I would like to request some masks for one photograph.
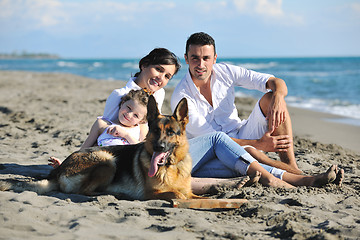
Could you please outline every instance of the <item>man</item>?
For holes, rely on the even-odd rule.
[[[214,39],[206,33],[200,32],[191,35],[188,39],[186,45],[185,60],[189,67],[188,72],[176,87],[171,100],[172,110],[183,97],[188,99],[189,113],[189,121],[186,131],[189,139],[198,136],[211,132],[221,131],[226,133],[241,146],[249,145],[255,148],[246,148],[251,154],[261,162],[299,174],[301,173],[296,163],[292,139],[292,131],[291,122],[284,98],[287,94],[287,87],[284,81],[269,74],[260,73],[224,63],[216,64],[217,57]],[[253,111],[247,120],[240,120],[234,101],[235,97],[234,90],[235,86],[258,90],[266,93],[257,103]],[[278,152],[283,166],[273,161],[257,150],[262,150],[266,152]]]

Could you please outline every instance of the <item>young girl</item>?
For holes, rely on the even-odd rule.
[[[145,126],[146,120],[147,111],[148,95],[144,90],[130,90],[130,92],[124,96],[123,96],[119,105],[119,109],[117,119],[113,121],[103,117],[98,117],[91,129],[89,135],[81,147],[80,150],[97,145],[102,146],[135,144],[144,140],[148,130],[141,131],[141,128]],[[50,157],[49,161],[49,165],[55,168],[60,165],[60,161],[54,157]]]
[[[141,142],[146,137],[146,132],[140,132],[140,125],[146,123],[148,94],[142,90],[131,90],[129,93],[122,97],[119,107],[117,119],[113,121],[104,117],[99,117],[93,125],[88,137],[85,141],[81,148],[81,150],[95,145],[104,146],[134,144]]]

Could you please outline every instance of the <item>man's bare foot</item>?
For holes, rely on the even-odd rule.
[[[342,169],[339,170],[337,166],[336,165],[332,165],[326,172],[315,176],[313,181],[310,185],[310,186],[319,187],[326,185],[326,184],[334,182],[334,183],[340,186],[344,177],[344,170]]]
[[[52,168],[56,168],[59,167],[61,165],[61,161],[58,159],[54,157],[50,157],[48,160],[49,164],[48,162],[48,165],[54,167]]]

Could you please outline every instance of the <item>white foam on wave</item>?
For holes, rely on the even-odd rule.
[[[321,77],[323,78],[331,76],[332,74],[328,72],[316,71],[283,71],[282,74],[286,76],[293,77]]]
[[[319,99],[313,98],[305,99],[296,97],[288,96],[286,99],[287,103],[291,106],[312,110],[320,112],[324,112],[346,117],[357,120],[360,125],[360,104],[352,104],[348,102],[337,100]]]
[[[139,66],[137,62],[126,62],[122,64],[123,69],[124,68],[137,69],[138,69]]]
[[[60,67],[78,67],[78,64],[74,62],[64,61],[61,61],[57,62],[57,65]]]
[[[234,65],[238,66],[251,70],[263,69],[267,69],[275,67],[279,64],[278,63],[273,61],[264,63],[241,63],[229,61],[223,61],[223,62]]]
[[[102,67],[103,65],[103,63],[101,62],[95,62],[91,65],[94,67]]]
[[[250,63],[238,64],[238,66],[243,67],[247,69],[255,70],[260,69],[267,69],[272,68],[278,65],[278,63],[274,62],[270,62],[268,63]]]

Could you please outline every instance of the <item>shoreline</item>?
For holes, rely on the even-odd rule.
[[[0,192],[0,230],[4,239],[84,239],[88,238],[107,239],[247,239],[357,239],[360,234],[360,199],[358,195],[360,187],[360,154],[345,147],[342,138],[354,138],[358,136],[356,127],[346,128],[336,123],[324,122],[322,114],[311,113],[305,110],[291,108],[295,136],[294,140],[295,154],[299,167],[307,174],[317,174],[325,172],[333,163],[346,170],[342,188],[330,183],[322,188],[310,187],[298,187],[294,189],[282,189],[267,187],[257,184],[239,189],[231,188],[222,188],[206,197],[222,199],[247,199],[249,202],[237,209],[220,209],[204,210],[173,208],[168,202],[160,200],[142,201],[129,201],[110,195],[87,196],[76,194],[68,194],[56,191],[43,195],[28,191],[19,193],[11,191]],[[70,74],[0,71],[0,180],[9,179],[24,181],[40,179],[46,177],[52,169],[47,163],[49,156],[55,156],[63,160],[70,154],[79,149],[97,116],[102,115],[106,99],[114,89],[124,86],[126,82],[114,81],[101,82],[97,80]],[[256,99],[236,99],[240,117],[245,117],[253,109]],[[170,113],[170,98],[172,89],[167,89],[162,111],[165,115]],[[312,140],[318,131],[323,140]],[[277,154],[268,152],[269,158],[278,159]],[[325,143],[326,139],[332,142],[340,141],[342,145]]]

